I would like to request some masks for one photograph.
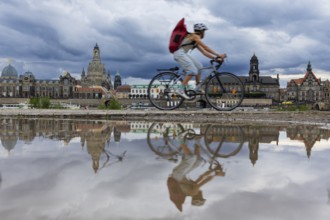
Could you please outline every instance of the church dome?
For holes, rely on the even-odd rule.
[[[1,76],[4,77],[13,77],[17,78],[18,76],[18,74],[15,68],[10,64],[9,65],[5,67],[2,71],[2,72]]]

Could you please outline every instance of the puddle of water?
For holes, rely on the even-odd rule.
[[[277,126],[210,124],[128,122],[94,121],[41,119],[2,119],[0,123],[0,213],[1,219],[47,219],[126,219],[284,219],[327,219],[330,215],[330,172],[327,168],[330,164],[330,131],[311,125]]]

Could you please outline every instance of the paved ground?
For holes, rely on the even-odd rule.
[[[56,118],[91,119],[122,120],[147,121],[172,121],[206,123],[247,123],[278,124],[290,124],[294,123],[301,124],[316,124],[330,128],[330,111],[314,111],[292,112],[283,112],[267,110],[258,110],[222,112],[207,109],[192,111],[187,111],[183,110],[175,111],[145,110],[75,110],[25,109],[0,109],[0,117],[5,118],[3,117],[42,118],[47,118],[51,117]]]

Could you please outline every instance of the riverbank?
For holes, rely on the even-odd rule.
[[[158,121],[181,122],[210,123],[230,122],[231,123],[259,123],[272,125],[273,124],[313,124],[328,127],[330,127],[330,112],[324,111],[307,111],[285,112],[266,110],[258,110],[222,112],[208,109],[189,111],[184,110],[172,111],[148,110],[90,110],[50,109],[0,109],[0,117],[3,118],[11,117],[28,118],[48,118],[71,119],[111,120],[144,121]]]

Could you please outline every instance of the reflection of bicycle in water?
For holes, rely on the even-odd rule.
[[[182,157],[179,163],[172,171],[167,181],[170,198],[179,210],[182,211],[182,206],[187,196],[192,198],[191,204],[198,206],[203,205],[205,201],[201,187],[217,176],[224,176],[225,174],[220,163],[216,159],[220,157],[225,158],[238,154],[243,145],[243,137],[242,132],[239,127],[234,126],[212,125],[202,126],[199,133],[189,126],[182,124],[154,123],[149,127],[147,139],[148,144],[152,151],[163,158],[170,160],[178,161],[179,154]],[[207,161],[209,164],[208,169],[204,172],[196,179],[192,179],[188,177],[189,173]],[[205,146],[201,143],[203,138]],[[193,142],[193,148],[189,143]],[[207,156],[207,160],[203,159]]]
[[[166,157],[169,158],[176,155],[180,154],[182,150],[179,143],[183,139],[187,140],[191,140],[195,138],[203,138],[205,144],[204,153],[208,154],[210,158],[227,158],[235,155],[240,151],[242,147],[244,142],[243,133],[242,129],[238,126],[233,125],[209,124],[201,126],[199,135],[193,128],[185,128],[184,124],[162,123],[153,123],[149,128],[148,132],[147,141],[150,148],[153,152],[162,157]]]

